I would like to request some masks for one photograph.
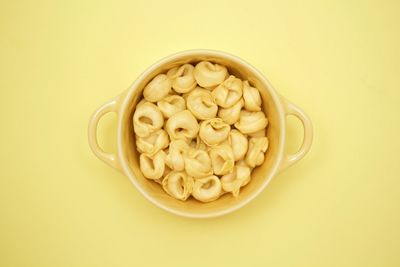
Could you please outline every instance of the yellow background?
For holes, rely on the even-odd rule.
[[[215,1],[211,0],[193,1],[2,1],[0,8],[0,266],[241,266],[400,266],[400,103],[400,1]],[[98,106],[127,88],[141,72],[160,58],[175,52],[193,48],[212,48],[232,53],[251,63],[268,77],[277,91],[305,110],[314,122],[315,138],[312,149],[304,159],[277,177],[259,197],[243,209],[221,218],[198,220],[182,218],[164,212],[147,201],[135,190],[126,177],[95,158],[87,144],[87,123],[91,114]],[[115,115],[106,115],[99,128],[101,145],[108,150],[115,150]],[[302,130],[298,121],[290,118],[288,122],[288,151],[295,151],[301,140]]]

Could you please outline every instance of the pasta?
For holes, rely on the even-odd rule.
[[[212,91],[212,94],[215,99],[216,103],[223,108],[228,108],[232,106],[240,100],[242,96],[243,85],[241,80],[232,75],[231,75],[221,84]]]
[[[239,121],[234,124],[237,129],[243,133],[246,134],[254,133],[259,131],[263,129],[267,126],[268,122],[267,118],[266,118],[264,113],[262,111],[252,112],[244,110],[240,111],[240,116]]]
[[[244,81],[243,84],[243,92],[244,106],[246,110],[251,111],[260,111],[261,109],[261,99],[260,92],[255,88],[250,86],[248,81]]]
[[[202,150],[199,150],[191,149],[185,154],[184,158],[185,166],[185,170],[188,174],[189,175],[195,178],[199,178],[207,176],[212,175],[212,171],[211,160],[209,155],[206,151]]]
[[[184,140],[178,140],[172,140],[170,144],[168,153],[166,157],[166,162],[167,166],[173,170],[178,171],[183,171],[185,167],[184,156],[185,152],[189,150],[189,146],[188,145]]]
[[[224,175],[229,173],[233,171],[234,163],[234,158],[232,148],[228,145],[224,144],[224,145],[217,146],[210,149],[210,152],[209,150],[213,170],[214,174],[219,175]]]
[[[171,69],[167,72],[167,76],[172,80],[172,88],[178,93],[186,93],[190,91],[196,87],[197,83],[194,77],[194,68],[191,64],[186,64],[182,65],[182,66]]]
[[[248,151],[246,155],[246,159],[245,160],[248,165],[253,168],[260,165],[264,162],[265,154],[266,150],[268,149],[268,145],[269,145],[267,137],[262,137],[258,138],[250,138],[249,143],[249,147]]]
[[[227,76],[228,75],[227,68],[221,65],[212,63],[207,61],[200,61],[195,67],[194,72],[194,76],[198,84],[202,87],[207,88],[211,88],[216,86],[223,82]]]
[[[136,107],[136,110],[133,117],[134,129],[135,133],[140,137],[146,137],[158,130],[162,127],[164,123],[164,119],[160,111],[157,106],[149,102],[146,102]]]
[[[186,100],[187,102],[187,107],[193,114],[197,119],[201,120],[205,120],[214,118],[217,114],[218,108],[211,94],[208,90],[198,87],[189,93]]]
[[[191,148],[200,150],[204,150],[206,151],[208,147],[201,139],[199,136],[197,136],[195,141],[194,139],[189,143],[191,144],[189,144]]]
[[[136,105],[136,110],[138,108],[143,104],[148,102],[148,100],[147,102],[144,98],[140,100]]]
[[[227,193],[233,197],[238,197],[243,187],[250,182],[253,169],[263,164],[268,146],[267,130],[268,120],[265,113],[262,109],[263,105],[260,91],[246,80],[242,80],[228,73],[228,69],[224,66],[206,61],[200,61],[196,65],[184,64],[177,66],[155,76],[144,88],[142,97],[136,105],[133,116],[133,128],[135,135],[136,148],[139,153],[139,160],[140,170],[144,177],[159,184],[169,196],[178,200],[184,201],[191,197],[201,202],[208,202],[216,200],[223,194]]]
[[[233,172],[222,176],[221,181],[222,189],[227,192],[231,192],[235,198],[239,196],[240,188],[245,185],[250,181],[251,177],[251,168],[246,165],[238,165],[234,168]]]
[[[165,178],[167,174],[168,175],[172,170],[166,163],[166,157],[165,159],[165,165],[164,172],[161,178],[158,179],[161,183],[164,176]],[[167,156],[167,152],[164,151],[166,154]]]
[[[248,139],[239,131],[234,129],[230,132],[229,139],[229,143],[232,148],[234,159],[236,161],[243,159],[248,149]]]
[[[164,178],[165,177],[172,171],[166,164],[164,168],[164,173],[163,173],[161,178],[151,180],[153,181],[161,185],[162,185],[162,182]]]
[[[230,125],[234,124],[235,123],[239,120],[240,114],[240,112],[244,104],[243,98],[235,104],[231,107],[227,108],[220,108],[218,112],[218,117],[219,117],[226,123]]]
[[[167,75],[163,74],[160,74],[153,78],[153,79],[144,89],[143,91],[143,95],[146,100],[150,102],[156,102],[164,98],[170,92],[172,84],[170,79],[169,79]]]
[[[222,119],[218,118],[208,120],[204,121],[200,124],[199,136],[203,142],[209,146],[213,146],[218,144],[225,140],[228,136],[231,129],[229,125],[223,122]]]
[[[140,137],[136,139],[136,143],[138,151],[142,153],[146,154],[151,157],[159,151],[169,146],[169,139],[167,134],[165,130],[160,129],[147,137],[143,137],[143,138]]]
[[[139,160],[140,164],[140,168],[144,176],[149,179],[157,179],[161,178],[164,172],[165,168],[165,159],[166,155],[164,151],[161,150],[152,158],[145,154],[141,154]]]
[[[165,126],[167,131],[169,135],[172,140],[181,139],[189,142],[192,138],[196,137],[199,130],[199,126],[197,121],[190,111],[186,110],[179,112],[174,115],[168,119]]]
[[[252,137],[265,137],[266,135],[265,129],[262,129],[258,131],[253,133],[249,133],[249,136]]]
[[[187,199],[190,195],[192,193],[194,182],[193,178],[189,176],[184,172],[171,171],[164,179],[163,178],[162,185],[163,189],[170,195],[175,198],[183,201]]]
[[[212,175],[204,178],[199,179],[195,179],[195,182],[194,182],[192,194],[194,198],[200,201],[205,202],[209,202],[215,200],[220,196],[222,189],[221,182],[217,176]]]
[[[157,102],[157,105],[159,109],[164,116],[164,117],[168,119],[169,118],[175,114],[186,109],[186,106],[185,101],[181,96],[175,95],[169,95]]]

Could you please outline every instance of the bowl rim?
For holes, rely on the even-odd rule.
[[[280,135],[277,153],[277,158],[274,165],[272,166],[270,174],[258,189],[251,193],[249,197],[240,202],[236,203],[227,209],[213,212],[197,214],[178,210],[165,205],[148,194],[148,192],[142,188],[135,176],[129,168],[127,160],[123,155],[122,132],[123,116],[118,116],[117,129],[117,151],[119,162],[124,173],[129,179],[134,186],[145,198],[156,206],[166,211],[179,216],[191,218],[209,218],[222,216],[233,212],[245,206],[257,197],[268,185],[277,173],[282,161],[284,152],[286,129],[284,108],[280,97],[270,82],[264,75],[248,62],[236,56],[229,53],[217,50],[205,49],[192,49],[174,53],[162,58],[151,65],[143,72],[135,80],[122,96],[122,102],[119,109],[119,113],[124,113],[128,107],[131,99],[136,90],[138,85],[154,71],[165,64],[178,60],[182,57],[195,56],[205,56],[225,58],[236,62],[251,71],[266,87],[272,99],[276,106],[279,119],[280,128]]]

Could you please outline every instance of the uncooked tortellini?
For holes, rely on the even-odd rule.
[[[185,101],[181,96],[177,95],[169,95],[157,102],[157,105],[159,109],[164,116],[164,117],[168,119],[169,118],[175,114],[186,109],[186,106]]]
[[[170,195],[175,198],[181,200],[185,200],[189,197],[192,192],[194,182],[193,178],[189,176],[184,172],[171,171],[167,176],[166,175],[162,182],[163,189]]]
[[[212,94],[215,99],[216,103],[223,108],[228,108],[232,106],[238,102],[241,99],[242,95],[243,86],[241,80],[232,75],[221,84],[212,91]]]
[[[185,166],[185,170],[188,174],[189,175],[196,178],[199,178],[207,176],[212,175],[212,169],[211,160],[209,155],[206,151],[202,150],[201,150],[192,149],[188,150],[184,157]]]
[[[221,183],[220,179],[216,176],[212,175],[204,178],[198,179],[196,179],[193,186],[193,190],[192,194],[194,198],[200,201],[205,202],[209,202],[215,200],[220,196],[222,189]]]
[[[224,144],[222,145],[211,148],[209,154],[210,152],[211,161],[214,173],[217,175],[224,175],[229,173],[233,171],[234,165],[234,157],[232,149],[229,145]]]
[[[200,126],[200,130],[199,135],[203,142],[209,146],[213,146],[218,144],[227,139],[228,136],[231,129],[229,125],[223,122],[223,120],[219,118],[216,118],[205,121],[203,121]]]
[[[143,91],[143,95],[146,100],[150,102],[156,102],[164,98],[170,92],[172,84],[171,80],[164,74],[160,74],[153,78],[153,79],[144,89]]]
[[[268,120],[265,116],[265,115],[262,111],[252,112],[246,110],[242,110],[240,114],[239,122],[235,123],[235,127],[240,131],[245,134],[248,134],[257,132],[263,129],[267,126],[268,122]]]
[[[138,106],[137,107],[133,117],[134,129],[135,133],[140,137],[147,137],[152,133],[158,130],[162,127],[164,123],[164,119],[160,111],[157,106],[149,102],[145,102]]]
[[[207,61],[202,61],[195,66],[194,75],[197,82],[201,87],[207,88],[211,88],[216,86],[222,83],[228,75],[227,68],[221,65],[212,63]]]
[[[197,121],[191,112],[187,110],[179,112],[174,115],[168,119],[165,126],[167,131],[169,135],[172,140],[181,139],[189,142],[193,138],[195,138],[199,130],[199,126]]]
[[[188,64],[181,65],[183,66],[173,68],[168,71],[167,75],[172,81],[172,88],[178,93],[186,93],[190,91],[196,87],[197,83],[194,77],[194,68],[192,65]]]
[[[222,189],[227,192],[231,192],[236,198],[239,194],[240,188],[245,185],[250,181],[251,177],[251,171],[250,167],[244,164],[237,164],[234,169],[233,172],[225,175],[221,178]]]
[[[264,154],[268,148],[269,143],[267,137],[262,137],[258,138],[254,137],[255,138],[250,138],[248,151],[246,155],[246,162],[249,166],[253,168],[260,165],[264,162],[265,155]]]
[[[200,120],[205,120],[214,118],[217,115],[218,107],[213,98],[209,90],[207,90],[199,87],[191,91],[186,100],[188,109],[192,112],[195,117]]]
[[[138,151],[141,153],[147,154],[151,157],[159,151],[167,147],[169,143],[169,139],[167,134],[164,130],[160,129],[147,137],[139,137],[136,139],[136,143]]]
[[[234,129],[230,132],[229,139],[229,144],[232,148],[234,159],[236,161],[243,159],[248,149],[248,139],[239,131]]]
[[[219,117],[226,123],[230,125],[234,124],[235,123],[239,120],[241,110],[244,104],[243,98],[237,102],[237,103],[232,106],[228,108],[220,108],[218,112],[218,117]]]
[[[161,178],[164,172],[165,168],[165,159],[166,155],[164,151],[161,150],[152,158],[145,154],[141,154],[140,157],[140,168],[144,176],[149,179],[157,179]]]
[[[183,140],[172,140],[170,144],[168,153],[166,157],[166,164],[172,169],[178,171],[183,171],[185,167],[184,154],[190,149],[188,144]]]
[[[208,147],[208,145],[207,145],[203,142],[199,136],[197,136],[195,141],[194,138],[190,143],[189,145],[194,149],[198,149],[207,151]]]
[[[228,73],[228,67],[202,60],[196,64],[182,64],[157,75],[145,86],[142,97],[135,107],[133,118],[133,126],[136,148],[140,155],[139,160],[140,170],[145,177],[159,184],[169,196],[183,202],[191,198],[204,203],[216,200],[223,195],[238,197],[242,188],[251,181],[253,170],[264,163],[268,147],[267,129],[268,120],[264,111],[260,91],[246,80],[239,79],[243,73],[234,76]]]
[[[265,137],[266,135],[265,128],[256,132],[252,133],[249,134],[250,137]]]
[[[261,99],[260,92],[255,88],[251,86],[250,86],[248,81],[244,81],[243,84],[243,92],[244,106],[246,110],[253,111],[260,111],[261,109]]]

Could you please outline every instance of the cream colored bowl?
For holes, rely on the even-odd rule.
[[[285,169],[304,157],[311,145],[313,132],[310,120],[302,110],[277,94],[267,79],[258,71],[248,63],[237,57],[220,51],[204,50],[191,50],[177,53],[162,59],[147,69],[125,92],[109,101],[96,110],[90,119],[88,133],[90,147],[97,157],[116,169],[122,171],[142,195],[157,206],[165,210],[178,215],[196,218],[204,218],[220,216],[234,211],[244,206],[262,192],[274,176],[280,171]],[[229,72],[242,79],[247,79],[260,90],[263,101],[263,108],[269,120],[267,131],[267,136],[269,140],[269,147],[266,153],[265,162],[253,171],[251,182],[241,189],[239,197],[235,198],[230,194],[226,194],[215,201],[208,203],[202,203],[190,198],[185,202],[174,199],[165,193],[160,185],[145,178],[140,171],[138,157],[135,144],[135,136],[133,131],[132,118],[136,104],[140,99],[144,86],[156,75],[176,66],[188,63],[195,63],[204,60],[212,61],[228,67]],[[117,154],[111,154],[104,151],[99,147],[96,136],[97,127],[100,117],[109,112],[116,112],[118,117],[117,128]],[[285,121],[286,115],[294,115],[302,122],[304,129],[304,139],[299,151],[291,155],[284,154],[286,130]]]

